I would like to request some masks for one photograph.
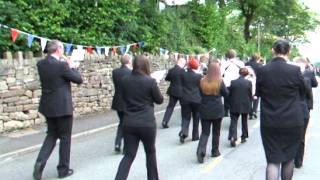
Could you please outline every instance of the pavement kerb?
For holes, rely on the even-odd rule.
[[[41,148],[42,144],[38,144],[29,147],[20,149],[7,153],[0,155],[0,161],[4,161],[7,159],[21,155],[22,155],[33,152]],[[75,134],[72,135],[72,139],[77,139],[75,138],[83,137],[89,135],[106,130],[112,128],[117,127],[118,125],[118,123],[114,123],[102,127],[89,130]],[[155,112],[155,115],[158,115],[165,112],[165,108],[164,110],[162,110]],[[179,106],[174,109],[175,110],[182,108]],[[57,143],[58,145],[59,143],[59,139]]]

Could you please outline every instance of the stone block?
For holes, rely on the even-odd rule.
[[[33,91],[33,98],[37,98],[41,96],[41,90],[37,90]]]
[[[5,103],[9,103],[16,102],[20,100],[18,96],[14,96],[16,97],[11,97],[3,99],[4,104]]]
[[[32,100],[32,104],[39,104],[40,98],[33,98]]]
[[[25,95],[30,98],[32,98],[33,94],[32,91],[28,90],[25,92]]]
[[[15,83],[16,82],[16,78],[12,77],[8,77],[6,80],[8,84],[11,83]]]
[[[24,105],[22,109],[23,111],[30,110],[37,110],[38,108],[38,104],[30,104],[28,105]]]
[[[6,122],[10,120],[10,118],[8,116],[0,115],[0,120]]]
[[[23,113],[24,112],[17,112],[13,113],[10,113],[10,119],[16,120],[23,121],[30,119],[30,117],[28,115]]]
[[[23,128],[27,128],[31,126],[32,124],[33,126],[33,121],[32,120],[29,120],[21,122],[23,123]]]
[[[25,90],[21,89],[15,89],[17,90],[12,90],[7,92],[1,93],[0,94],[1,99],[2,98],[6,98],[10,97],[23,95],[25,92]]]
[[[24,100],[20,100],[17,102],[14,103],[17,105],[25,105],[32,104],[32,100],[30,99],[26,99]]]
[[[3,110],[3,112],[8,113],[12,112],[16,112],[17,108],[15,107],[4,107]]]
[[[40,82],[36,80],[30,80],[26,82],[25,80],[25,87],[29,90],[34,91],[35,90],[39,90],[40,88]]]
[[[4,125],[4,130],[7,131],[11,131],[16,129],[20,129],[23,128],[23,123],[19,121],[7,121],[9,122],[5,122]]]
[[[32,119],[36,119],[38,116],[38,111],[36,110],[29,110],[29,112],[28,116]]]
[[[0,81],[0,90],[8,90],[8,87],[6,81]]]
[[[4,130],[3,121],[0,120],[0,132],[1,134]]]

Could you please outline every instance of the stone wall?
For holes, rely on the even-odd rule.
[[[4,59],[0,59],[0,133],[29,127],[44,122],[44,118],[38,111],[38,107],[39,99],[41,95],[41,91],[39,79],[37,72],[36,64],[38,60],[43,59],[38,57],[33,57],[32,53],[23,54],[19,52],[12,57],[12,54],[8,52],[4,54]],[[104,112],[110,110],[114,89],[111,76],[112,74],[112,70],[120,66],[119,56],[108,57],[96,55],[86,55],[85,60],[80,64],[79,71],[82,75],[84,82],[80,85],[72,85],[74,106],[75,110],[74,113],[75,117],[87,114],[93,114],[99,112]],[[169,69],[173,63],[166,58],[157,56],[150,56],[152,71],[162,69]],[[160,84],[160,88],[164,95],[168,84],[163,81]]]

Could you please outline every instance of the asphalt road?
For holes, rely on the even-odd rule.
[[[209,139],[207,154],[204,164],[198,164],[196,157],[196,150],[198,142],[193,142],[189,137],[184,144],[180,144],[178,136],[180,121],[180,109],[177,109],[172,117],[169,129],[163,129],[159,126],[156,139],[157,155],[159,174],[161,180],[210,180],[214,179],[227,180],[261,180],[265,179],[265,169],[266,163],[262,146],[259,127],[259,120],[249,120],[249,138],[247,142],[243,144],[237,143],[237,148],[231,148],[227,140],[227,136],[230,119],[224,118],[221,131],[220,151],[222,155],[217,158],[210,158],[211,149],[210,144],[211,140]],[[113,127],[73,139],[72,143],[71,158],[71,166],[75,171],[74,175],[65,179],[80,180],[110,180],[114,179],[122,154],[114,154],[114,141],[116,129]],[[293,180],[320,180],[320,123],[318,123],[320,116],[320,103],[319,99],[320,93],[320,89],[315,89],[315,105],[312,113],[307,136],[307,146],[304,165],[302,169],[295,169]],[[5,180],[32,180],[32,175],[33,165],[39,150],[35,150],[18,156],[7,157],[0,160],[0,179]],[[145,155],[142,144],[140,144],[139,150],[130,172],[128,180],[142,180],[146,179]],[[56,167],[58,160],[58,152],[56,148],[49,160],[43,174],[43,179],[57,179]],[[163,109],[159,109],[156,116],[159,125],[163,116]],[[239,122],[238,127],[239,134],[241,134]]]

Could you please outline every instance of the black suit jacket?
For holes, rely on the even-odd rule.
[[[251,60],[245,64],[247,66],[251,66],[255,73],[256,75],[258,70],[259,69],[264,66],[256,61],[252,60]]]
[[[313,87],[317,87],[318,85],[318,83],[316,79],[314,71],[310,70],[305,70],[303,74],[304,79],[308,82],[308,85],[311,89],[311,94],[310,98],[307,98],[307,101],[308,109],[313,109],[313,96],[312,89]]]
[[[215,95],[205,95],[201,90],[201,97],[200,114],[201,119],[211,120],[214,119],[222,118],[224,115],[224,107],[222,101],[222,96],[226,97],[229,93],[223,81],[222,80],[220,87],[220,89],[219,94]]]
[[[125,110],[124,109],[124,101],[122,97],[121,92],[122,85],[121,85],[123,77],[127,76],[131,74],[131,70],[125,66],[120,67],[112,71],[112,78],[114,86],[115,91],[114,94],[111,108],[114,110],[121,111]]]
[[[246,79],[242,76],[241,75],[238,79],[231,81],[231,84],[229,88],[230,95],[229,93],[230,105],[230,112],[233,113],[241,113],[239,114],[246,113],[250,113],[251,111],[252,90],[252,82]]]
[[[184,73],[182,77],[183,95],[181,103],[183,104],[192,103],[199,103],[201,102],[200,87],[200,81],[202,77],[201,75],[196,73],[190,69],[188,69],[188,71]]]
[[[80,74],[74,69],[70,69],[66,62],[59,61],[52,56],[48,56],[48,57],[38,62],[37,65],[39,75],[41,84],[42,92],[39,105],[39,112],[43,114],[46,117],[59,117],[67,115],[73,115],[73,107],[71,90],[71,86],[70,81],[78,84],[82,84],[82,79]]]
[[[125,108],[124,113],[123,126],[136,127],[156,127],[154,112],[154,103],[160,104],[163,102],[163,98],[155,80],[149,76],[139,74],[133,71],[132,74],[123,78],[123,86],[122,91],[123,98],[125,102]]]
[[[267,127],[282,128],[286,128],[302,126],[304,125],[303,117],[304,119],[303,105],[301,105],[301,100],[305,93],[304,81],[299,67],[292,65],[288,64],[283,58],[277,57],[273,59],[268,64],[259,69],[257,79],[257,95],[261,97],[261,126]]]
[[[173,96],[177,98],[181,98],[182,96],[182,77],[185,71],[184,70],[184,69],[177,65],[174,66],[174,67],[169,70],[167,75],[165,79],[166,81],[170,81],[170,85],[167,91],[167,94],[171,96]]]

